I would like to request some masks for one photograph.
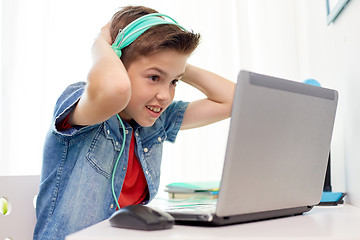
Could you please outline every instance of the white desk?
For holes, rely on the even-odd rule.
[[[304,215],[250,223],[219,227],[199,227],[175,225],[172,229],[155,231],[144,231],[115,228],[111,227],[107,220],[88,228],[67,237],[67,240],[118,240],[130,239],[149,240],[172,239],[184,240],[215,239],[254,239],[258,240],[263,239],[310,239],[335,240],[343,239],[360,240],[360,208],[349,205],[340,205],[335,207],[316,207]]]

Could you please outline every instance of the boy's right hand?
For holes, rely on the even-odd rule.
[[[84,92],[74,109],[69,116],[69,124],[73,126],[78,125],[91,125],[103,122],[112,116],[122,111],[127,105],[131,96],[131,83],[126,70],[122,62],[111,47],[112,42],[110,32],[110,22],[103,26],[94,43],[92,50],[92,54],[93,64],[88,74],[86,87]]]

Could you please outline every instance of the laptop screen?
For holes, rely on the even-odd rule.
[[[216,212],[217,216],[225,216],[296,207],[316,205],[320,200],[322,192],[336,110],[338,96],[336,91],[319,87],[245,71],[239,73],[233,107],[226,153]]]

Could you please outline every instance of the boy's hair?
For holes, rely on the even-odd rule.
[[[140,56],[147,56],[155,53],[161,50],[167,49],[171,49],[184,54],[190,54],[195,50],[199,43],[200,35],[190,32],[185,31],[175,25],[169,24],[164,24],[151,27],[141,35],[131,44],[123,49],[121,58],[126,68],[136,59]],[[111,23],[110,31],[112,42],[114,42],[120,29],[122,29],[137,18],[152,13],[158,13],[156,10],[142,6],[127,6],[114,14]]]

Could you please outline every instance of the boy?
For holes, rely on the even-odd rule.
[[[171,23],[152,26],[126,47],[120,50],[120,59],[111,46],[121,29],[140,17],[156,12],[155,10],[140,6],[138,7],[126,7],[115,14],[110,23],[103,27],[93,46],[93,64],[89,72],[86,84],[82,82],[70,85],[59,98],[55,107],[53,123],[45,142],[40,190],[37,201],[37,223],[34,234],[34,239],[62,239],[67,235],[108,218],[120,207],[136,204],[145,204],[153,199],[158,191],[159,183],[162,145],[165,140],[174,142],[179,130],[203,126],[230,117],[234,88],[234,83],[194,66],[187,64],[187,59],[199,44],[199,35],[182,29],[179,25]],[[180,79],[203,92],[208,98],[189,103],[173,101],[176,84]]]

